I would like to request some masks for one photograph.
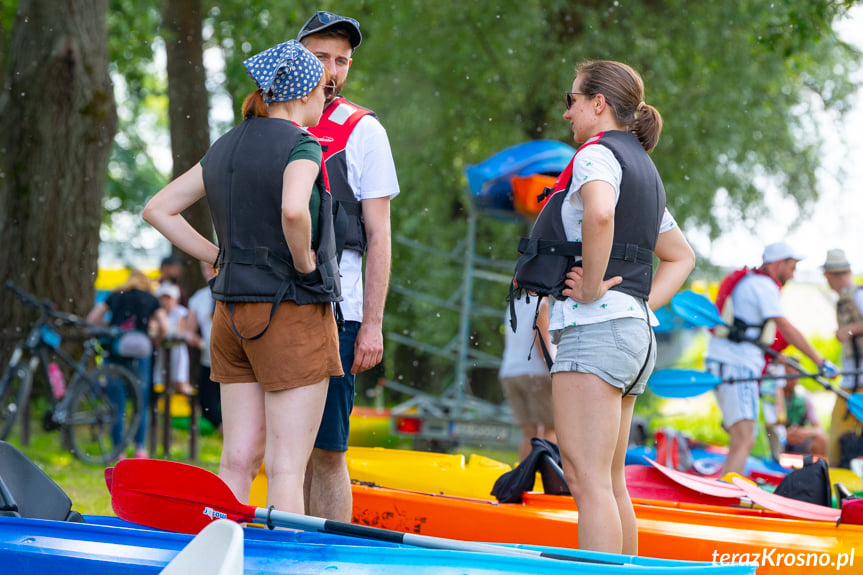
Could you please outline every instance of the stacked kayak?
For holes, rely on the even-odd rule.
[[[761,566],[758,572],[771,574],[832,572],[839,566],[853,564],[858,549],[863,549],[863,526],[824,521],[793,519],[774,511],[742,505],[740,499],[721,494],[722,486],[733,489],[729,484],[706,486],[710,480],[659,466],[627,466],[628,484],[633,496],[639,531],[639,553],[651,557],[700,561],[758,561]],[[573,547],[577,546],[578,512],[572,497],[532,492],[523,493],[521,503],[498,503],[488,499],[494,482],[469,481],[473,472],[465,466],[450,466],[446,475],[434,471],[436,457],[448,462],[461,456],[423,454],[415,459],[411,452],[378,449],[374,459],[388,462],[378,470],[375,485],[357,484],[353,485],[353,522],[360,524],[407,532],[459,539]],[[426,460],[428,475],[440,482],[436,488],[423,491],[408,487],[417,475],[422,476],[419,460]],[[699,491],[683,485],[687,480],[702,484]],[[664,491],[668,501],[656,500]],[[401,460],[414,462],[405,466],[399,465]],[[360,467],[353,463],[352,474]],[[254,503],[263,505],[265,498]],[[638,494],[650,499],[637,499]]]
[[[500,151],[478,164],[467,167],[466,172],[472,201],[479,209],[509,212],[517,211],[530,219],[535,218],[543,204],[536,200],[536,196],[545,187],[553,183],[559,173],[564,169],[575,154],[575,149],[562,142],[550,140],[534,140],[511,146]]]
[[[508,573],[628,575],[681,574],[750,575],[756,573],[753,566],[723,566],[544,548],[575,560],[516,557],[410,547],[384,542],[370,541],[342,536],[298,531],[244,528],[244,574],[314,574],[334,572],[383,575],[409,572],[413,574],[480,574],[487,575]],[[160,573],[189,543],[194,536],[150,529],[113,518],[87,516],[87,523],[78,523],[6,517],[0,517],[0,564],[5,575],[48,573],[53,575],[78,574],[99,575]],[[538,547],[518,546],[525,549]]]
[[[638,523],[639,553],[650,557],[717,562],[757,561],[760,575],[832,573],[839,567],[854,565],[856,551],[863,548],[863,526],[788,519],[760,510],[703,505],[640,501],[634,504]],[[575,547],[578,539],[578,512],[572,497],[524,492],[521,503],[496,503],[485,500],[421,493],[367,485],[353,485],[353,519],[356,523],[414,533],[451,538]]]

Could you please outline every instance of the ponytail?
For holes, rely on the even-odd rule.
[[[267,105],[264,102],[261,90],[259,89],[246,96],[242,106],[242,115],[244,120],[255,117],[268,117]]]
[[[646,151],[650,152],[655,148],[658,143],[663,124],[662,118],[658,111],[653,106],[647,105],[641,102],[639,108],[634,115],[634,121],[632,125],[632,131]]]

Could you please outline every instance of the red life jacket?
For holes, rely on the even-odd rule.
[[[781,290],[782,285],[776,280],[760,269],[744,267],[729,274],[720,282],[717,293],[716,300],[716,306],[724,318],[723,310],[728,299],[739,281],[751,273],[763,275],[771,278]],[[777,353],[783,351],[789,345],[781,332],[777,328],[774,340],[770,348]],[[765,357],[768,361],[773,358],[769,353],[765,353]]]
[[[372,111],[354,104],[340,95],[325,109],[317,125],[308,129],[310,133],[316,137],[321,144],[323,152],[323,164],[326,168],[328,187],[339,208],[334,212],[336,231],[337,250],[340,255],[344,248],[365,252],[367,242],[362,215],[361,202],[357,200],[348,180],[346,155],[345,150],[348,139],[359,121],[367,115],[375,116]]]

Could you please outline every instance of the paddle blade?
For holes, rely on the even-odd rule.
[[[656,395],[669,398],[685,398],[698,396],[715,388],[721,383],[721,379],[715,375],[695,370],[685,369],[662,369],[654,372],[649,379],[647,384]]]
[[[126,459],[118,462],[111,475],[111,487],[112,507],[117,516],[125,520],[160,529],[196,534],[216,519],[228,519],[238,522],[252,521],[255,515],[255,507],[240,503],[227,485],[216,475],[204,469],[178,462],[148,459]]]
[[[863,421],[863,393],[854,393],[849,395],[847,402],[849,411],[860,421]]]
[[[672,298],[670,305],[673,312],[685,320],[693,325],[703,327],[713,327],[724,324],[722,319],[715,305],[710,299],[703,295],[689,290],[685,290],[677,293]]]

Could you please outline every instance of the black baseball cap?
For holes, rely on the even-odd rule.
[[[319,32],[325,29],[337,26],[345,29],[349,34],[349,42],[354,50],[361,44],[362,38],[360,31],[360,25],[358,21],[352,18],[340,16],[330,12],[322,11],[318,11],[303,25],[298,34],[296,39],[301,42],[305,37]]]

